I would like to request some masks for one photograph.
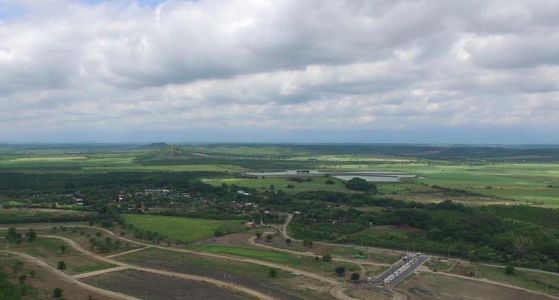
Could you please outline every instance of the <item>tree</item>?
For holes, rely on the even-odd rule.
[[[9,240],[16,240],[16,241],[21,239],[21,234],[17,232],[16,228],[12,227],[11,226],[8,230],[6,237]]]
[[[377,192],[377,188],[375,184],[369,182],[364,179],[356,177],[354,177],[346,182],[345,187],[348,189],[358,191],[362,191],[366,192],[375,193]]]
[[[271,242],[273,238],[273,235],[271,234],[267,234],[266,237],[266,241]]]
[[[53,296],[56,298],[61,298],[63,294],[63,290],[62,289],[57,287],[58,288],[53,289]]]
[[[505,269],[505,274],[509,275],[513,275],[515,274],[515,270],[514,266],[510,265],[507,265]]]
[[[325,184],[332,185],[336,183],[331,179],[327,179],[325,182]]]
[[[330,254],[326,254],[322,256],[322,260],[325,262],[331,262],[332,260],[332,256]]]
[[[335,269],[336,274],[340,277],[343,277],[345,274],[346,268],[344,266],[340,266]]]
[[[275,268],[271,268],[270,270],[269,268],[269,276],[272,278],[276,278],[277,276],[277,270]]]
[[[255,235],[257,239],[260,239],[262,235],[262,232],[258,231],[258,233],[257,231]]]
[[[11,268],[14,273],[15,274],[16,274],[21,271],[24,265],[24,262],[20,260],[15,260],[12,264]]]
[[[286,244],[290,245],[292,242],[292,240],[288,238],[285,240]]]
[[[35,231],[31,228],[31,230],[30,228],[27,234],[27,239],[30,241],[34,241],[36,239],[37,235]]]
[[[57,269],[61,270],[65,270],[66,269],[66,265],[64,261],[59,261],[57,265]]]
[[[352,273],[350,278],[354,283],[358,283],[360,279],[360,274],[358,273]]]
[[[61,245],[60,247],[61,253],[65,253],[67,249],[66,245]]]
[[[26,275],[22,275],[18,277],[18,281],[20,284],[24,284],[27,278],[27,276]]]

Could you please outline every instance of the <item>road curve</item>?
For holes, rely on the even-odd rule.
[[[493,281],[487,279],[479,278],[475,278],[454,274],[442,272],[438,272],[432,271],[426,268],[422,268],[419,272],[427,273],[444,276],[448,276],[462,279],[467,280],[471,280],[491,284],[523,291],[529,293],[542,295],[554,299],[559,299],[559,296],[550,295],[545,293],[524,288],[509,284]]]
[[[135,297],[112,291],[104,289],[94,286],[88,284],[80,281],[76,278],[57,269],[53,267],[47,263],[38,258],[24,253],[4,250],[0,250],[3,253],[7,253],[18,256],[28,261],[30,261],[48,270],[64,280],[70,283],[75,284],[83,288],[91,291],[114,299],[135,300],[142,300]]]
[[[209,283],[219,287],[238,291],[256,298],[266,300],[273,300],[272,297],[246,287],[210,278],[206,277],[175,272],[148,268],[125,263],[101,256],[86,250],[74,241],[65,237],[49,235],[40,235],[40,237],[58,239],[63,240],[76,250],[84,254],[105,262],[130,269],[167,276],[206,283]]]

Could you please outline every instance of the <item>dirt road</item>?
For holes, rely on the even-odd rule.
[[[95,254],[84,248],[71,239],[64,237],[49,235],[40,235],[40,237],[58,239],[63,240],[76,250],[84,254],[105,262],[113,264],[122,267],[135,270],[178,278],[212,284],[219,287],[237,291],[259,299],[270,300],[274,300],[269,296],[254,290],[241,286],[207,277],[193,275],[162,270],[143,267],[125,263]]]
[[[7,253],[18,256],[25,260],[32,262],[49,271],[59,277],[68,282],[79,286],[83,288],[91,291],[114,299],[135,300],[141,300],[141,299],[127,295],[112,291],[100,288],[87,284],[76,279],[76,278],[57,269],[36,257],[23,253],[14,251],[0,250],[0,252]]]

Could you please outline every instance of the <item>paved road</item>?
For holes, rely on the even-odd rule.
[[[429,257],[426,255],[419,255],[419,254],[412,257],[408,261],[401,260],[396,263],[375,280],[372,284],[375,287],[389,287],[391,288],[396,286],[406,278],[418,269]]]

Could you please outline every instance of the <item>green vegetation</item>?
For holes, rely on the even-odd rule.
[[[215,254],[220,254],[244,257],[253,258],[282,264],[298,268],[306,269],[313,272],[322,271],[334,275],[336,267],[343,266],[349,270],[359,270],[356,265],[344,263],[344,264],[333,262],[332,263],[331,256],[323,261],[316,261],[315,258],[306,256],[298,256],[281,252],[266,250],[255,248],[212,245],[197,245],[192,247],[197,250]]]
[[[408,203],[396,209],[391,205],[399,202],[381,202],[387,209],[365,212],[353,209],[347,210],[339,210],[317,209],[295,219],[292,229],[293,233],[300,238],[341,242],[436,253],[465,257],[470,259],[508,263],[532,267],[542,267],[547,270],[558,271],[559,256],[555,249],[559,249],[559,227],[541,226],[538,219],[527,223],[527,214],[522,221],[499,217],[500,205],[489,208],[471,208],[448,201],[437,204]],[[542,208],[526,207],[527,212],[537,209],[546,210]],[[559,210],[547,210],[556,213],[555,218],[559,217]]]
[[[377,192],[377,188],[375,184],[367,182],[365,179],[357,178],[352,178],[346,182],[345,187],[351,190],[367,192],[373,193],[373,194]]]
[[[294,181],[287,178],[259,178],[255,179],[245,178],[232,178],[210,179],[205,179],[204,182],[218,187],[224,184],[231,187],[238,187],[247,189],[253,189],[258,192],[269,191],[272,189],[277,191],[281,190],[286,193],[293,194],[308,191],[329,191],[352,192],[345,188],[343,181],[335,178],[319,177],[312,177],[311,180]],[[330,180],[330,181],[334,183],[330,184],[325,183]],[[292,186],[292,188],[287,188],[288,184]]]
[[[44,238],[37,238],[36,240],[30,241],[23,239],[18,242],[8,242],[8,244],[2,243],[2,247],[8,247],[12,251],[20,251],[40,258],[54,267],[61,268],[70,274],[77,274],[109,268],[115,266],[83,255],[70,247],[68,247],[64,241],[56,239]]]
[[[150,215],[124,215],[126,223],[134,226],[136,228],[156,232],[174,240],[178,240],[184,242],[190,242],[213,237],[216,230],[226,233],[231,233],[240,231],[244,229],[244,225],[239,220],[220,220],[200,219]]]
[[[10,209],[0,209],[0,223],[6,224],[15,223],[51,222],[85,221],[96,219],[97,214],[90,212],[71,210],[42,209],[16,208],[12,208]]]
[[[553,295],[559,295],[559,275],[555,275],[543,273],[539,273],[534,271],[518,270],[519,269],[513,270],[512,275],[507,271],[508,265],[506,269],[488,266],[476,266],[476,269],[480,277],[528,289],[542,292],[546,292]]]

